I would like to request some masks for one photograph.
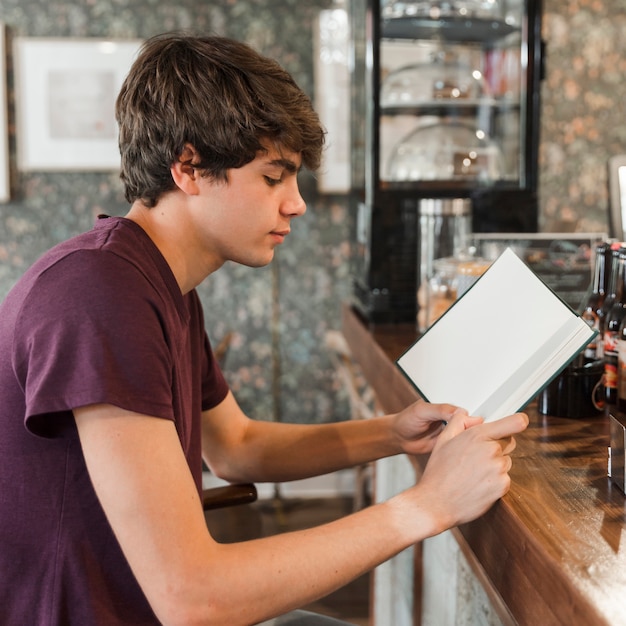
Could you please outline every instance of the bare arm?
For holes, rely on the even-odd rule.
[[[524,415],[466,430],[463,415],[454,416],[433,450],[434,469],[426,471],[421,484],[388,501],[322,527],[243,543],[222,545],[212,539],[206,527],[199,499],[172,422],[126,411],[107,405],[96,405],[75,410],[76,421],[90,477],[117,538],[138,581],[159,619],[165,624],[249,624],[286,611],[328,594],[406,547],[449,526],[478,516],[508,489],[511,441],[503,446],[492,438],[508,437],[526,426]]]
[[[448,421],[457,407],[445,404],[435,405],[419,401],[401,413],[363,420],[311,425],[281,424],[249,419],[243,413],[230,392],[220,405],[203,414],[203,436],[202,447],[205,460],[215,474],[229,481],[281,482],[323,474],[404,452],[415,454],[430,452],[437,435],[442,431],[442,420]]]

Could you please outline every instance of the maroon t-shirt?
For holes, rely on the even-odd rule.
[[[122,553],[90,483],[71,410],[92,403],[108,403],[162,419],[173,420],[196,485],[201,488],[200,412],[219,404],[227,395],[227,385],[213,355],[205,332],[201,305],[195,290],[183,296],[166,261],[143,230],[133,222],[123,218],[99,219],[94,229],[53,248],[30,268],[0,306],[0,623],[33,626],[143,624],[158,623]]]

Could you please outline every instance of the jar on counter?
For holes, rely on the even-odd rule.
[[[432,272],[429,278],[421,283],[418,298],[419,309],[418,316],[418,328],[422,332],[428,328],[450,307],[457,297],[457,268],[460,262],[456,257],[445,257],[434,260]]]
[[[422,282],[418,291],[418,327],[421,333],[428,329],[486,270],[490,266],[491,262],[485,259],[462,254],[458,257],[447,257],[435,259],[432,264],[432,271],[428,279]]]
[[[462,296],[471,286],[488,268],[491,264],[491,261],[483,258],[477,257],[459,262],[457,269],[457,297]]]

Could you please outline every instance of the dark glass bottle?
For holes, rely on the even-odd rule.
[[[605,300],[607,288],[607,280],[608,272],[607,257],[610,253],[610,244],[603,242],[596,245],[595,252],[594,274],[592,285],[592,291],[583,308],[581,316],[594,330],[599,331],[599,312]],[[599,358],[598,351],[598,343],[601,343],[601,339],[596,338],[587,345],[584,352],[584,362],[593,362]]]
[[[607,261],[608,265],[608,286],[606,295],[603,303],[598,312],[599,339],[596,343],[596,353],[598,358],[604,358],[604,335],[606,318],[616,298],[617,280],[619,257],[619,251],[622,243],[611,243]]]
[[[621,325],[626,313],[626,289],[625,285],[626,275],[626,247],[621,247],[619,251],[616,278],[615,300],[607,314],[603,338],[604,348],[604,379],[605,401],[607,406],[616,406],[618,402],[618,338]]]
[[[618,387],[618,408],[620,412],[626,412],[626,316],[620,326],[617,343],[618,361],[618,379],[617,383]]]

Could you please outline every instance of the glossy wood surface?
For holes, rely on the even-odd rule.
[[[626,497],[607,477],[608,441],[608,420],[603,416],[571,420],[541,415],[532,404],[526,409],[530,419],[529,428],[517,438],[517,447],[513,455],[511,491],[481,518],[457,529],[484,571],[493,588],[517,623],[530,626],[569,625],[626,625]],[[354,355],[386,412],[398,411],[419,396],[395,365],[395,361],[417,337],[415,329],[408,325],[368,325],[347,305],[343,314],[343,331]]]

